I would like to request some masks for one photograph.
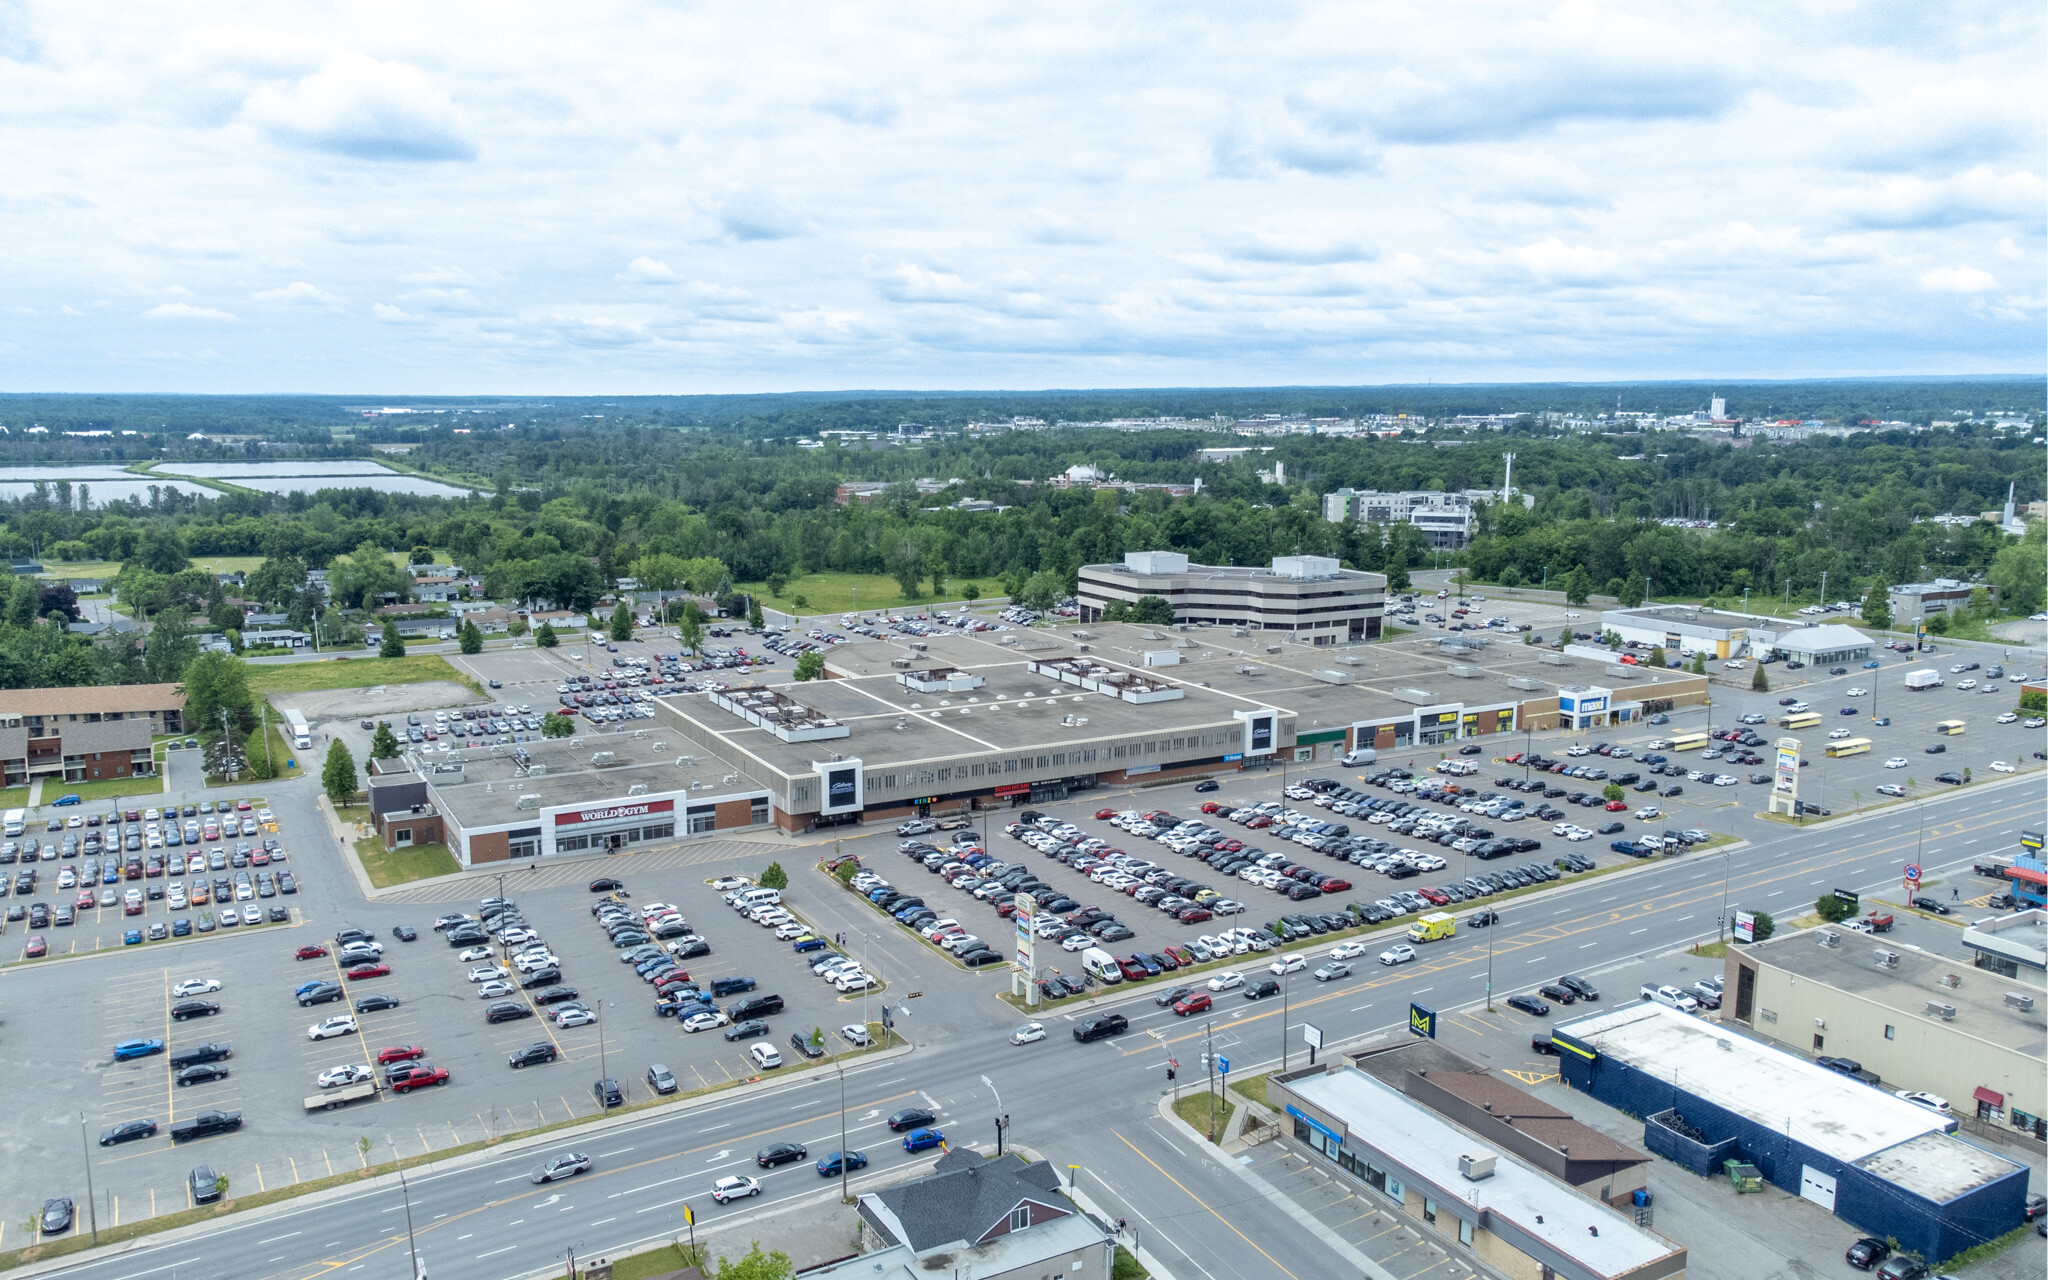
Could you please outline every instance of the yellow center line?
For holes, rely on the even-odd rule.
[[[1129,1141],[1121,1132],[1112,1130],[1116,1137],[1149,1165],[1242,1239],[1292,1280],[1298,1280],[1290,1270],[1276,1260],[1218,1212]]]

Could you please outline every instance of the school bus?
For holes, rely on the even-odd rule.
[[[1676,735],[1671,740],[1670,750],[1678,752],[1700,750],[1709,745],[1710,739],[1709,734],[1702,732],[1695,732]]]
[[[1959,736],[1964,734],[1966,726],[1963,720],[1946,720],[1938,723],[1934,726],[1934,732],[1947,736]]]
[[[1872,744],[1870,740],[1865,738],[1849,738],[1826,743],[1825,754],[1832,759],[1866,753],[1870,751]]]
[[[1783,729],[1804,729],[1818,727],[1822,722],[1822,718],[1817,712],[1790,713],[1779,716],[1777,724]]]

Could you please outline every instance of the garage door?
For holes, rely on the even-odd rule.
[[[1836,1197],[1836,1179],[1810,1166],[1802,1166],[1801,1195],[1831,1212],[1834,1210]]]

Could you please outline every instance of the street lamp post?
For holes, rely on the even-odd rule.
[[[1283,998],[1283,1016],[1281,1025],[1282,1059],[1281,1072],[1286,1073],[1288,1066],[1288,1043],[1287,1038],[1291,993],[1291,974],[1281,974],[1281,983]]]
[[[416,1280],[422,1275],[417,1250],[409,1198],[409,1188],[404,1175],[402,1161],[391,1137],[387,1134],[387,1143],[392,1149],[404,1199],[409,1250],[411,1255],[413,1274]]]
[[[600,1080],[610,1079],[606,1067],[606,1053],[605,1018],[601,1016],[599,1020],[600,1055]],[[606,1011],[616,1006],[612,1000],[606,1000],[601,1003]]]
[[[834,1063],[837,1069],[840,1097],[840,1131],[841,1143],[839,1151],[842,1203],[852,1203],[854,1199],[849,1189],[852,1172],[847,1145],[845,1084],[843,1063]]]
[[[982,1083],[989,1088],[995,1099],[998,1111],[996,1124],[997,1140],[997,1153],[999,1157],[1004,1153],[1006,1132],[1008,1127],[1008,1116],[1002,1105],[999,1092],[985,1073],[980,1078]]]
[[[1213,1043],[1213,1023],[1205,1021],[1204,1040],[1205,1089],[1209,1102],[1209,1139],[1213,1143],[1216,1137],[1215,1094],[1215,1057]]]
[[[96,1247],[99,1242],[97,1231],[95,1190],[93,1185],[91,1156],[86,1134],[86,1115],[81,1111],[79,1118],[82,1147],[84,1151],[86,1173],[88,1184],[88,1207],[92,1238]]]

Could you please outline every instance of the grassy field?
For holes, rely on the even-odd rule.
[[[164,778],[160,775],[154,778],[124,778],[74,783],[44,782],[44,806],[63,795],[76,794],[86,803],[131,796],[144,797],[162,794]]]
[[[1185,1094],[1174,1105],[1175,1113],[1204,1137],[1209,1135],[1210,1104],[1208,1093],[1198,1088],[1194,1092]],[[1215,1105],[1215,1134],[1218,1141],[1227,1132],[1232,1114],[1237,1108],[1237,1104],[1228,1102],[1219,1097]]]
[[[0,809],[23,807],[27,806],[30,787],[19,787],[0,789]]]
[[[356,841],[358,856],[373,885],[382,888],[459,872],[461,867],[445,844],[432,843],[386,851],[380,837],[373,835]]]
[[[303,663],[253,664],[247,669],[251,690],[261,696],[347,688],[365,688],[381,685],[442,681],[474,685],[438,655],[411,655],[401,658],[384,659],[372,656]]]
[[[808,614],[843,613],[857,606],[864,611],[920,611],[940,605],[960,603],[959,593],[970,580],[947,578],[939,595],[927,594],[916,600],[905,599],[896,580],[884,575],[827,573],[809,575],[789,581],[780,596],[770,596],[765,583],[737,584],[735,590],[758,597],[765,607]],[[1000,582],[975,580],[980,600],[1002,595]],[[806,600],[800,607],[794,600],[798,595]]]
[[[276,778],[282,780],[300,777],[304,774],[308,756],[312,756],[314,752],[298,753],[284,735],[281,724],[273,722],[270,727],[270,758],[276,770]],[[260,752],[263,748],[263,741],[259,738],[247,744],[246,751],[250,753]],[[299,760],[298,768],[291,766],[288,761]]]

